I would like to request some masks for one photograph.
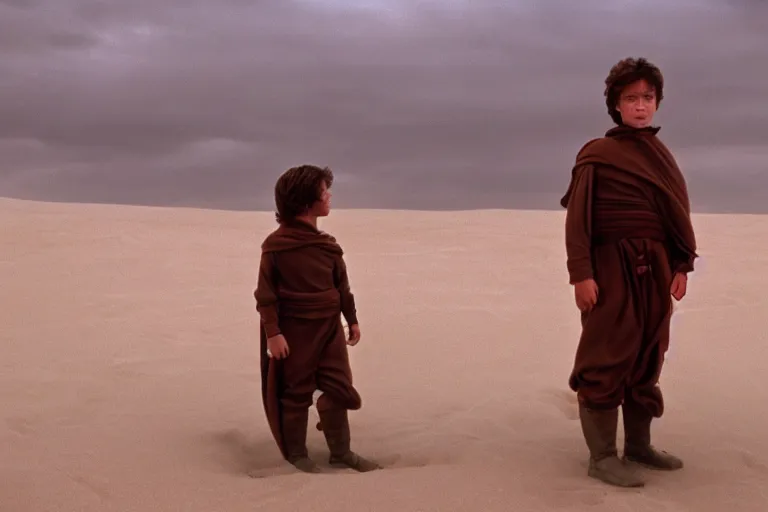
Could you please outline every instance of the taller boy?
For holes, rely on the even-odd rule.
[[[323,392],[316,402],[320,421],[318,426],[324,433],[331,454],[330,463],[364,471],[378,469],[378,465],[359,456],[350,449],[350,432],[347,411],[361,408],[361,397],[353,386],[347,344],[353,346],[361,339],[354,297],[351,291],[342,249],[333,237],[317,229],[317,218],[329,215],[333,173],[327,168],[304,165],[289,169],[279,178],[275,187],[276,219],[280,226],[263,241],[257,288],[254,293],[261,320],[261,369],[263,402],[270,429],[285,459],[302,471],[314,473],[321,470],[308,456],[306,445],[308,414],[316,388]],[[345,335],[341,320],[342,313],[349,326],[349,339]]]
[[[682,460],[651,447],[650,421],[663,415],[664,403],[658,382],[669,341],[672,306],[670,295],[681,301],[686,292],[687,273],[692,271],[696,247],[686,183],[671,153],[656,135],[660,128],[652,126],[653,117],[663,97],[663,78],[659,69],[642,58],[618,61],[605,81],[605,96],[609,115],[617,126],[583,146],[576,159],[569,188],[560,204],[567,209],[565,234],[567,254],[567,266],[577,305],[581,311],[583,328],[569,383],[579,398],[581,425],[590,453],[589,475],[617,486],[641,486],[644,482],[617,458],[616,443],[618,408],[622,407],[625,433],[624,458],[657,469],[677,469],[683,466]]]

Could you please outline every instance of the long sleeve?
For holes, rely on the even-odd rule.
[[[694,262],[698,255],[694,254],[690,254],[686,251],[676,251],[672,255],[672,259],[673,273],[682,273],[687,274],[694,271]],[[690,214],[690,201],[688,198],[687,188],[684,183],[685,205],[688,224],[691,223]],[[693,228],[691,224],[691,238],[695,248],[695,236]]]
[[[339,289],[341,301],[341,305],[342,313],[348,324],[349,325],[353,325],[358,323],[356,307],[354,295],[351,290],[348,275],[347,268],[343,258],[339,258],[338,268],[339,276]]]
[[[686,195],[685,210],[685,218],[675,212],[670,206],[665,197],[658,195],[654,195],[652,200],[655,201],[655,207],[659,211],[662,218],[670,220],[668,226],[670,242],[668,245],[670,264],[670,268],[673,274],[678,273],[688,274],[694,271],[694,264],[695,260],[698,256],[695,252],[695,236],[691,225],[690,214]],[[690,238],[693,246],[688,250],[684,249],[682,245],[677,241],[685,238],[678,234],[689,230],[691,233]]]
[[[674,251],[672,255],[672,269],[673,273],[682,273],[686,274],[694,271],[694,264],[695,256],[682,254],[677,254],[678,251]]]
[[[565,239],[567,258],[567,268],[569,275],[569,283],[573,284],[594,277],[592,264],[591,247],[592,199],[593,195],[594,169],[590,164],[577,169],[571,193],[568,202],[565,226]]]
[[[256,308],[260,316],[262,324],[265,330],[267,337],[272,337],[281,333],[278,321],[278,297],[275,288],[275,274],[270,253],[262,253],[259,270],[257,287],[254,293],[256,301]]]

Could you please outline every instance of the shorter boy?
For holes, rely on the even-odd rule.
[[[316,473],[321,471],[308,456],[306,445],[308,414],[316,388],[323,392],[316,402],[320,420],[318,427],[323,432],[330,451],[330,465],[349,467],[362,472],[379,469],[378,465],[351,451],[348,411],[361,408],[361,397],[353,386],[347,347],[356,345],[360,339],[354,296],[351,291],[342,249],[333,237],[317,229],[317,218],[329,216],[333,175],[330,169],[305,165],[289,169],[279,178],[275,186],[276,220],[280,226],[263,241],[257,288],[254,293],[261,322],[261,360],[262,398],[269,426],[284,458],[301,471]],[[342,313],[349,324],[349,338],[345,336],[341,320]]]

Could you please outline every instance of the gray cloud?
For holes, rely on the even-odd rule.
[[[646,1],[514,2],[377,2],[368,7],[340,7],[341,1],[137,0],[130,2],[83,0],[0,0],[0,190],[0,194],[41,199],[270,209],[273,180],[285,167],[306,161],[331,165],[339,175],[334,204],[344,207],[465,208],[486,207],[555,207],[579,145],[610,127],[602,96],[602,80],[613,62],[628,55],[645,55],[662,67],[667,81],[666,97],[658,116],[664,139],[681,156],[698,209],[763,209],[768,182],[761,173],[768,116],[763,60],[768,37],[762,29],[768,10],[758,2]]]

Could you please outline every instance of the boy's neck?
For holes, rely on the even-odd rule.
[[[317,217],[315,216],[306,215],[296,216],[296,220],[309,224],[315,228],[316,230],[317,228]]]

